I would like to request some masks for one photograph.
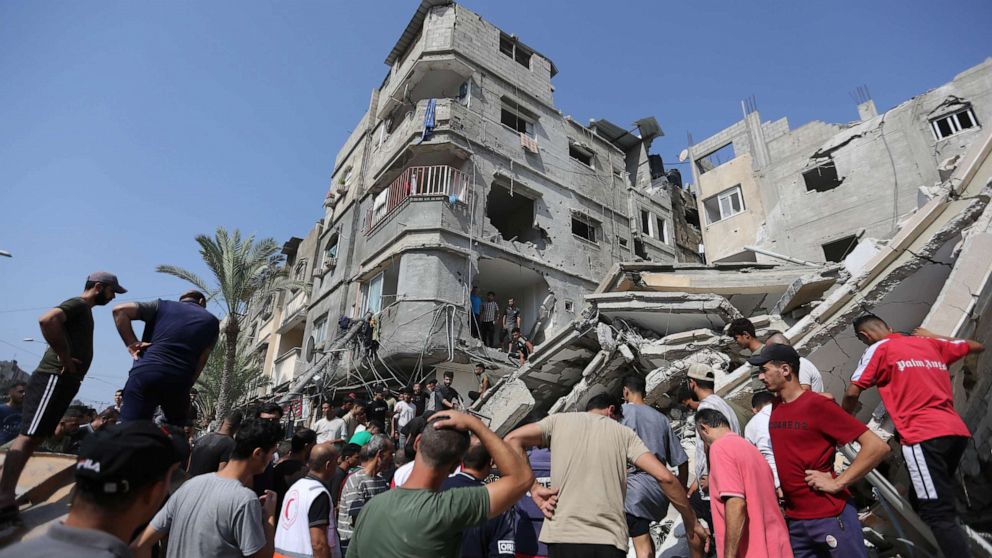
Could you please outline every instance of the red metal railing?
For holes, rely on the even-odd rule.
[[[449,197],[453,195],[461,202],[467,201],[471,178],[465,173],[447,165],[436,165],[432,166],[420,166],[407,168],[382,192],[374,198],[372,207],[366,212],[364,232],[367,236],[374,228],[389,218],[404,202],[413,197]]]

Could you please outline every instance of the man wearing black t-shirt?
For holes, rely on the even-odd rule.
[[[375,421],[384,425],[387,423],[388,409],[388,404],[384,399],[386,387],[376,390],[373,396],[373,400],[366,406],[366,415],[370,422]]]
[[[234,435],[240,427],[243,417],[241,411],[231,411],[224,419],[218,431],[205,434],[194,442],[187,471],[190,477],[208,473],[219,472],[228,461],[235,446]]]
[[[451,386],[453,379],[453,373],[447,370],[443,375],[443,384],[439,389],[441,395],[443,408],[438,410],[458,409],[462,408],[461,396],[457,390]]]

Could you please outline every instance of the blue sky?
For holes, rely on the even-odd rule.
[[[417,2],[215,1],[207,2],[0,2],[0,248],[15,254],[0,263],[0,361],[14,358],[31,371],[44,347],[21,339],[40,338],[36,320],[43,310],[79,293],[87,273],[101,268],[118,273],[132,300],[177,295],[186,285],[153,271],[157,264],[176,264],[202,271],[193,237],[223,226],[278,239],[304,234],[319,217],[335,154],[367,106],[371,90],[386,74],[385,58],[417,6]],[[687,131],[701,139],[740,119],[740,99],[754,94],[765,120],[787,116],[794,126],[816,119],[843,123],[858,116],[847,92],[868,84],[880,111],[941,83],[992,55],[988,29],[992,8],[988,0],[875,2],[634,2],[471,0],[466,6],[553,59],[560,71],[555,79],[557,107],[581,122],[604,117],[623,125],[645,115],[656,115],[666,133],[653,149],[671,163],[686,143]],[[80,394],[88,402],[107,402],[126,378],[130,360],[113,327],[109,308],[96,308],[96,358]]]

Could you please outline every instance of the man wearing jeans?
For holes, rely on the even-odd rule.
[[[955,410],[948,366],[968,354],[984,351],[984,347],[978,342],[939,336],[921,328],[914,331],[912,337],[894,333],[884,321],[873,315],[865,315],[854,321],[856,336],[869,346],[852,378],[843,401],[843,408],[852,414],[856,411],[860,392],[877,384],[883,402],[897,429],[913,488],[911,503],[931,529],[943,554],[948,557],[965,558],[970,555],[967,540],[958,520],[954,502],[955,483],[954,476],[971,433]]]
[[[773,403],[769,426],[770,437],[785,503],[785,511],[793,553],[796,558],[853,557],[868,558],[856,509],[850,502],[851,496],[847,487],[864,477],[890,452],[888,446],[861,423],[846,413],[830,398],[802,388],[799,378],[799,354],[789,345],[773,344],[763,348],[759,354],[750,358],[747,362],[760,368],[759,378],[769,391],[778,395]],[[851,465],[840,475],[835,474],[833,464],[837,446],[856,441],[860,444],[860,450]]]

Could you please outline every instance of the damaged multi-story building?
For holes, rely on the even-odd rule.
[[[866,120],[841,127],[814,123],[790,133],[785,122],[763,124],[753,110],[745,121],[689,149],[700,184],[695,184],[708,265],[623,262],[612,269],[587,299],[584,314],[541,344],[527,365],[508,376],[476,406],[497,432],[504,433],[529,416],[581,409],[589,398],[605,391],[617,392],[622,376],[634,371],[647,377],[648,402],[667,412],[689,441],[693,423],[675,396],[691,363],[704,362],[717,369],[717,391],[746,419],[750,417],[750,395],[760,387],[743,351],[724,331],[735,318],[747,317],[756,325],[760,339],[779,331],[822,372],[825,388],[839,400],[865,348],[852,331],[852,320],[868,311],[883,317],[896,331],[909,332],[920,326],[940,334],[992,343],[988,318],[992,304],[992,156],[992,132],[982,124],[991,116],[992,64],[991,60],[962,73],[952,82],[876,116],[871,102],[860,106]],[[975,438],[962,463],[957,504],[976,552],[992,553],[986,533],[992,531],[992,423],[987,412],[992,399],[988,352],[970,356],[950,368],[955,404]],[[909,486],[899,452],[893,452],[884,474],[873,472],[858,497],[867,541],[878,556],[937,556],[932,535],[905,501]],[[876,390],[864,393],[858,417],[893,444],[893,428]],[[661,556],[679,556],[679,529],[665,528]],[[776,138],[757,148],[749,130],[759,125]],[[831,245],[837,235],[853,236],[850,245],[836,254]],[[821,185],[831,164],[841,173],[829,189]],[[720,161],[712,153],[732,144],[737,156]]]
[[[555,63],[517,37],[499,29],[466,8],[449,1],[424,0],[385,59],[388,69],[382,83],[372,91],[368,108],[337,155],[321,218],[304,237],[291,239],[284,246],[287,274],[306,286],[255,303],[248,328],[276,393],[320,375],[309,387],[315,394],[374,382],[405,383],[442,369],[456,372],[456,385],[470,387],[473,360],[508,365],[504,352],[489,349],[470,335],[469,290],[476,286],[483,297],[492,290],[502,308],[512,296],[522,312],[522,333],[537,343],[578,316],[584,298],[615,263],[623,261],[697,261],[699,236],[675,228],[672,206],[679,208],[679,226],[694,218],[694,202],[682,192],[676,172],[669,178],[661,158],[648,152],[662,130],[653,116],[623,125],[599,118],[584,125],[561,113],[553,101]],[[344,331],[338,322],[361,319],[372,314],[378,351],[351,353],[334,344]]]

